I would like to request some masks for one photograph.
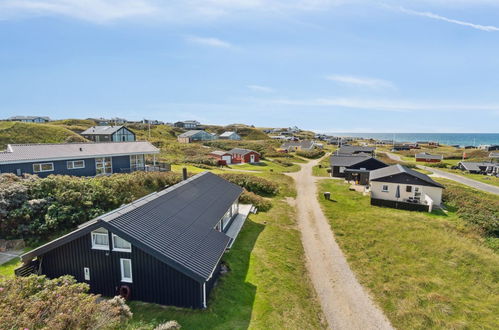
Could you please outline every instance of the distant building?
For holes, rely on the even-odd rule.
[[[156,125],[160,125],[164,124],[164,122],[157,120],[148,119],[144,119],[143,118],[142,123],[147,124]]]
[[[281,150],[284,150],[288,152],[303,151],[308,151],[313,150],[316,146],[315,142],[311,140],[304,140],[302,141],[291,141],[283,143],[280,147]]]
[[[241,140],[241,135],[240,137],[237,133],[230,131],[228,131],[223,133],[218,137],[221,139],[237,140]]]
[[[100,117],[102,118],[87,118],[87,120],[91,120],[95,122],[97,125],[102,126],[108,126],[112,124],[112,120],[111,119],[107,119]]]
[[[370,176],[371,205],[391,207],[400,209],[426,211],[431,212],[433,208],[441,205],[444,186],[422,173],[413,170],[398,164],[371,171]]]
[[[134,133],[126,127],[122,126],[94,126],[86,130],[81,133],[82,136],[87,139],[94,142],[131,142],[136,141],[136,137]]]
[[[369,173],[374,170],[389,166],[383,162],[368,155],[347,155],[343,154],[341,155],[333,155],[330,157],[331,175],[333,177],[342,177],[349,181],[354,181],[358,184],[365,185],[369,184]]]
[[[111,118],[110,121],[111,122],[115,125],[122,125],[128,122],[128,120],[124,118],[114,117],[116,118]]]
[[[489,158],[495,159],[499,159],[499,152],[492,152],[489,154]]]
[[[260,159],[261,155],[257,152],[253,150],[238,148],[234,148],[228,152],[231,156],[231,163],[235,164],[242,163],[256,163],[260,162]]]
[[[215,140],[217,137],[203,130],[191,130],[181,134],[177,137],[178,142],[183,143],[190,143],[196,141],[206,141]]]
[[[495,175],[499,174],[499,165],[498,163],[490,162],[465,162],[463,161],[458,163],[457,167],[461,170],[474,174],[486,174]]]
[[[443,155],[434,155],[424,152],[423,152],[415,155],[416,161],[419,162],[441,162],[443,159]]]
[[[199,129],[201,125],[200,122],[199,122],[195,120],[188,120],[184,121],[179,121],[174,123],[174,127],[183,128],[183,129],[192,130]]]
[[[145,163],[145,155],[154,155],[160,153],[158,149],[148,142],[109,142],[105,143],[74,143],[52,144],[16,144],[8,145],[7,150],[0,153],[0,173],[13,173],[18,175],[33,174],[43,177],[53,174],[79,176],[86,176],[107,175],[115,173],[126,173],[138,170],[147,170]]]
[[[46,116],[14,116],[7,119],[9,121],[14,121],[30,123],[46,123],[50,121],[50,118]]]
[[[359,155],[363,154],[366,155],[375,156],[374,155],[376,149],[375,147],[359,146],[342,146],[334,153],[337,155]]]

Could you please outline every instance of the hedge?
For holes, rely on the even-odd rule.
[[[325,155],[325,153],[323,150],[319,149],[312,149],[314,150],[306,151],[300,150],[296,152],[296,155],[307,158],[312,159],[316,159],[321,157]]]
[[[254,193],[245,190],[241,196],[239,200],[241,203],[246,204],[251,204],[255,207],[256,207],[258,211],[262,211],[263,212],[267,211],[272,207],[272,203],[268,200]]]
[[[223,178],[229,181],[242,187],[251,192],[255,193],[259,195],[272,196],[276,195],[279,191],[279,185],[269,180],[259,177],[251,175],[245,174],[238,174],[227,173],[219,175]]]

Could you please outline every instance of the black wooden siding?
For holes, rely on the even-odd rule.
[[[371,205],[376,206],[388,207],[393,208],[406,210],[413,211],[423,211],[428,212],[429,210],[429,206],[424,204],[408,203],[409,202],[397,201],[387,200],[371,198]]]
[[[68,274],[74,276],[78,282],[89,283],[91,293],[96,293],[111,297],[117,295],[120,285],[128,285],[131,289],[131,299],[167,305],[192,308],[202,308],[203,298],[203,284],[198,282],[174,269],[150,255],[132,245],[132,253],[91,249],[91,233],[84,236],[51,251],[40,257],[42,273],[52,278]],[[120,258],[131,259],[133,283],[121,282]],[[84,267],[90,267],[90,281],[84,281]],[[210,280],[207,284],[207,296],[213,285]],[[215,271],[213,282],[219,272]]]

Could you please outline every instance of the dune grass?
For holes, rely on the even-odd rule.
[[[290,172],[295,172],[300,169],[299,165],[294,164],[291,166],[284,166],[278,163],[268,160],[263,160],[259,163],[249,164],[239,164],[241,165],[235,164],[229,166],[233,170],[247,170],[265,172],[273,172],[277,173]]]
[[[281,198],[295,194],[291,179],[280,174],[262,173],[261,176],[272,178],[283,186],[280,195],[273,199],[273,208],[269,211],[250,216],[232,249],[223,258],[232,270],[221,278],[211,297],[206,310],[191,310],[167,307],[152,304],[132,302],[131,306],[134,316],[129,326],[130,329],[150,329],[158,324],[172,319],[176,320],[186,329],[320,329],[326,327],[321,321],[320,308],[306,274],[304,255],[299,233],[295,227],[294,210]]]
[[[86,141],[83,137],[63,127],[54,125],[16,122],[0,122],[0,149],[4,149],[7,144],[34,143],[51,143],[74,142]]]
[[[346,255],[350,265],[363,285],[368,288],[376,301],[382,308],[394,326],[401,329],[425,329],[429,328],[452,329],[497,329],[499,310],[499,285],[498,281],[499,255],[480,244],[478,240],[463,233],[465,226],[462,220],[453,212],[436,212],[432,214],[399,210],[370,206],[368,197],[348,190],[348,184],[331,180],[324,180],[319,183],[319,191],[330,191],[335,202],[326,201],[318,195],[325,214],[329,219],[337,240]]]

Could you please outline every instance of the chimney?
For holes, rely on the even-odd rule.
[[[187,172],[187,168],[184,167],[182,170],[182,174],[183,180],[186,180],[188,177]]]

